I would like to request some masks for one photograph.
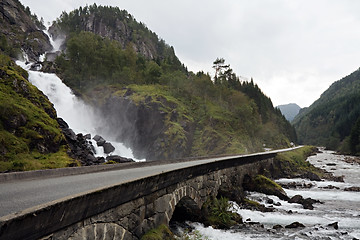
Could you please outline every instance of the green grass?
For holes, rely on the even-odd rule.
[[[205,223],[206,225],[210,225],[216,228],[224,229],[228,229],[232,226],[242,222],[242,220],[241,216],[236,213],[230,211],[231,205],[228,199],[224,197],[218,198],[216,198],[212,197],[214,198],[209,198],[204,204],[202,208],[202,211],[205,218]]]
[[[325,174],[323,171],[315,167],[305,160],[316,151],[316,147],[310,146],[305,146],[291,151],[277,154],[274,160],[275,166],[276,176],[280,171],[284,176],[284,174],[290,177],[294,177],[299,176],[305,173],[311,172],[321,177]]]
[[[175,240],[174,234],[170,231],[169,227],[164,224],[163,224],[158,227],[149,231],[144,235],[141,238],[141,240]]]

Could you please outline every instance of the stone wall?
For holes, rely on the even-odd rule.
[[[219,166],[217,170],[210,170],[205,174],[192,177],[190,176],[184,176],[187,180],[175,183],[160,189],[149,194],[127,202],[98,214],[87,218],[81,221],[40,239],[44,240],[57,239],[131,239],[138,239],[149,230],[163,224],[169,224],[176,207],[180,200],[184,198],[191,199],[194,206],[196,206],[200,209],[205,201],[211,196],[216,196],[220,186],[228,188],[241,187],[243,179],[245,175],[255,175],[262,172],[265,169],[269,169],[272,163],[272,158],[259,161],[242,164],[237,166],[225,168]]]

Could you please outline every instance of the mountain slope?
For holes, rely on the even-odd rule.
[[[29,170],[46,168],[65,167],[72,163],[72,160],[67,156],[65,139],[57,122],[56,117],[56,112],[49,100],[38,89],[28,82],[27,77],[27,72],[10,60],[10,58],[0,53],[0,172],[17,170]]]
[[[51,49],[51,46],[48,38],[41,29],[45,28],[35,15],[32,15],[29,8],[25,8],[18,0],[2,0],[0,4],[0,51],[10,56],[15,59],[21,59],[24,51],[26,53],[30,61],[38,61],[40,55]]]
[[[291,104],[280,105],[276,107],[279,108],[281,112],[289,122],[291,122],[299,112],[301,108],[297,104],[293,103],[289,103]]]
[[[103,128],[112,133],[114,138],[123,142],[134,150],[135,157],[150,160],[255,152],[262,151],[264,146],[278,148],[290,145],[290,141],[294,141],[296,136],[292,127],[253,81],[247,82],[241,81],[227,64],[221,67],[215,80],[202,72],[194,73],[187,71],[175,55],[174,50],[143,24],[139,23],[128,13],[117,8],[92,5],[63,14],[51,27],[52,36],[65,39],[62,48],[54,62],[43,62],[42,67],[56,72],[80,97],[97,108],[107,119],[103,123]],[[15,145],[24,147],[12,154],[9,147],[1,148],[5,165],[11,169],[11,158],[25,153],[26,158],[43,158],[53,153],[65,153],[62,139],[59,149],[42,152],[29,140],[21,135],[21,131],[12,132],[6,128],[6,124],[2,123],[3,131],[5,138],[9,136],[25,139],[23,144]],[[39,54],[45,50],[46,43],[39,41],[40,49],[31,44],[27,49],[33,60],[37,60]],[[17,95],[5,86],[1,92],[5,99],[17,99]],[[13,36],[27,36],[26,28],[23,32],[16,22]],[[23,111],[36,112],[40,111],[29,104],[24,106]],[[17,109],[10,102],[3,100],[4,108]],[[57,123],[47,125],[55,131],[60,131]],[[26,45],[15,45],[8,49],[26,48]],[[41,142],[46,138],[40,134],[34,135]],[[7,117],[2,111],[1,116],[5,123]],[[9,117],[17,117],[16,113],[10,113]],[[12,71],[12,65],[3,71]],[[56,139],[64,138],[60,135],[54,135]],[[2,75],[1,80],[6,82],[7,78]],[[26,79],[20,81],[27,84]],[[2,51],[9,55],[6,49]]]
[[[64,35],[68,37],[72,33],[78,33],[82,31],[91,32],[102,37],[119,42],[124,50],[129,45],[133,48],[135,52],[140,54],[148,59],[153,59],[158,63],[161,61],[167,61],[174,65],[181,68],[181,64],[174,53],[174,49],[168,45],[153,32],[151,31],[142,23],[137,22],[135,18],[125,10],[121,10],[116,7],[98,6],[96,4],[89,6],[81,7],[69,13],[63,12],[57,20],[49,29],[50,33],[55,39],[59,37],[64,38]]]
[[[302,143],[318,145],[322,145],[335,150],[342,148],[343,149],[348,149],[348,138],[350,135],[353,127],[360,116],[360,70],[356,70],[355,72],[334,83],[322,94],[320,98],[316,101],[308,108],[300,112],[293,122],[296,129],[299,141]]]
[[[296,139],[295,133],[290,124],[272,104],[271,100],[265,96],[254,82],[241,82],[229,67],[220,70],[216,83],[208,75],[201,72],[195,74],[186,70],[178,60],[172,48],[154,34],[125,11],[115,8],[92,5],[62,15],[52,27],[52,31],[55,36],[65,36],[64,52],[55,60],[57,72],[64,82],[90,103],[97,107],[107,119],[104,128],[115,135],[114,138],[123,141],[134,150],[135,157],[149,160],[250,152],[261,151],[264,143],[267,147],[284,147]]]

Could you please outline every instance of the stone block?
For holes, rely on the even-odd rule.
[[[95,236],[95,225],[91,224],[93,225],[89,225],[84,228],[85,230],[85,239],[96,239]]]
[[[100,239],[104,236],[105,232],[105,229],[104,228],[105,224],[96,224],[95,229],[95,238],[93,239]]]
[[[170,203],[172,196],[172,194],[168,194],[161,197],[154,202],[155,206],[155,211],[159,213],[162,213],[165,212],[169,207],[170,209],[169,204]]]
[[[104,232],[105,234],[104,239],[114,239],[115,233],[115,226],[112,224],[106,224],[104,228]]]
[[[147,204],[145,210],[145,218],[148,218],[154,215],[155,215],[156,212],[155,209],[154,203],[149,203],[151,204]]]

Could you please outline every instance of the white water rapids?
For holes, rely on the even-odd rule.
[[[350,191],[345,191],[344,188],[355,187],[360,187],[360,167],[359,163],[349,163],[345,162],[345,156],[340,155],[336,155],[329,151],[324,152],[308,158],[308,161],[317,167],[325,169],[337,176],[344,175],[345,182],[340,182],[324,181],[319,182],[302,179],[281,179],[276,182],[281,183],[289,183],[293,182],[305,184],[313,183],[313,187],[309,188],[284,189],[289,197],[299,194],[305,198],[311,197],[324,203],[322,204],[314,204],[314,210],[305,209],[299,204],[286,202],[281,200],[275,196],[267,196],[263,194],[255,193],[249,193],[249,198],[258,201],[268,207],[271,205],[276,208],[275,212],[264,212],[241,209],[234,203],[234,210],[240,214],[245,222],[259,222],[260,224],[256,226],[251,226],[247,225],[243,228],[223,231],[209,227],[205,227],[201,224],[197,223],[189,223],[203,236],[214,240],[257,239],[335,239],[347,239],[351,240],[360,239],[360,192]],[[276,230],[271,228],[279,223],[284,227],[294,222],[299,222],[305,225],[305,228],[288,229],[284,228]],[[270,198],[276,203],[281,203],[280,207],[265,202]],[[338,229],[327,225],[338,221]]]

